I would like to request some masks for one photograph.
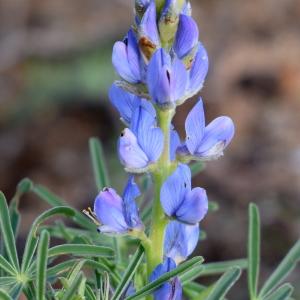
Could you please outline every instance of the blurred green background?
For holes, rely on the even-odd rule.
[[[194,184],[206,188],[210,199],[220,201],[220,210],[206,218],[201,227],[208,233],[208,239],[200,244],[197,251],[209,261],[223,260],[244,257],[246,252],[247,222],[247,206],[250,201],[257,202],[261,209],[263,230],[263,277],[267,276],[299,236],[300,230],[300,15],[300,0],[256,0],[252,1],[220,0],[193,0],[193,15],[200,26],[200,38],[207,47],[211,63],[209,75],[202,93],[206,107],[208,121],[222,114],[232,116],[237,128],[235,139],[221,160],[208,164],[204,172],[195,178]],[[108,102],[107,91],[116,76],[111,65],[111,51],[114,40],[122,39],[133,18],[133,0],[1,0],[0,5],[0,187],[10,198],[19,180],[27,176],[37,182],[45,185],[80,209],[91,205],[96,192],[93,182],[88,150],[88,137],[98,136],[103,142],[111,176],[117,189],[121,191],[126,176],[116,157],[116,139],[122,127],[117,114]],[[46,207],[31,196],[22,202],[23,221],[22,232],[26,232],[34,217]],[[186,115],[196,100],[192,99],[180,108],[175,119],[176,128],[182,133]],[[245,299],[245,290],[240,283],[230,299]],[[291,280],[295,283],[300,282],[300,271],[298,267]]]

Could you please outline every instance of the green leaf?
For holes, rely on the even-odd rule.
[[[271,294],[265,298],[262,299],[265,300],[288,300],[289,298],[292,294],[294,289],[292,285],[288,283],[286,283],[281,286]]]
[[[200,276],[203,270],[203,265],[201,264],[202,265],[198,265],[181,275],[179,277],[183,286],[192,281]]]
[[[0,268],[4,270],[9,274],[13,276],[14,276],[18,273],[17,269],[12,266],[1,254],[0,256]]]
[[[46,289],[46,273],[47,269],[48,253],[49,241],[50,237],[48,232],[44,230],[41,234],[39,243],[37,251],[37,264],[36,285],[37,289],[36,292],[37,300],[44,300],[44,297]]]
[[[269,278],[265,283],[262,288],[259,294],[259,297],[262,297],[273,291],[295,268],[300,260],[300,239],[290,250],[288,253]]]
[[[17,188],[17,193],[18,195],[22,195],[26,193],[30,192],[30,191],[33,186],[33,182],[28,178],[25,178],[23,179],[18,183]]]
[[[50,205],[54,207],[70,207],[65,201],[50,191],[45,187],[41,185],[33,185],[32,188],[32,192],[35,194]],[[96,231],[96,225],[91,222],[81,213],[74,209],[75,216],[74,217],[74,221],[81,226],[89,230],[93,230]]]
[[[223,298],[239,278],[241,274],[241,272],[240,268],[235,267],[231,269],[230,269],[224,274],[221,277],[213,286],[213,287],[206,300],[218,300],[223,299]]]
[[[130,262],[123,275],[121,281],[117,287],[113,296],[112,300],[119,300],[122,295],[126,289],[129,285],[135,273],[139,266],[142,261],[144,253],[144,248],[140,245],[139,247],[130,261]]]
[[[74,265],[80,261],[81,260],[75,259],[71,259],[58,264],[52,267],[48,268],[47,275],[48,278],[52,278],[52,277],[56,278],[57,276],[65,273],[72,269]],[[84,262],[84,266],[85,266],[92,269],[93,270],[101,271],[101,272],[105,271],[109,273],[111,277],[114,282],[119,283],[120,281],[118,274],[116,274],[115,270],[109,268],[108,266],[101,262],[90,259],[85,259]]]
[[[5,277],[3,276],[1,277],[0,278],[0,286],[2,287],[6,285],[11,285],[17,283],[17,281],[16,277],[6,276]]]
[[[2,289],[0,289],[0,299],[3,300],[12,300],[12,298],[8,295],[10,294],[6,294],[8,293]]]
[[[87,284],[86,286],[85,293],[87,300],[97,300],[96,296],[93,291],[91,287]]]
[[[19,198],[16,194],[11,201],[9,205],[9,211],[11,222],[12,228],[14,235],[15,239],[16,239],[18,231],[21,218],[18,208]]]
[[[260,254],[260,219],[258,207],[255,204],[251,203],[249,207],[249,222],[248,245],[248,288],[251,299],[256,299],[257,294],[258,280],[259,276]]]
[[[4,194],[0,191],[0,225],[5,248],[10,262],[15,268],[15,269],[19,270],[19,262],[17,254],[16,246],[14,236],[13,230],[11,225],[11,221],[7,204]]]
[[[208,209],[210,212],[214,212],[219,210],[219,204],[217,202],[213,201],[209,201],[208,205]]]
[[[190,167],[192,175],[192,177],[196,176],[197,175],[205,169],[205,164],[202,162],[194,162]]]
[[[114,253],[113,249],[107,247],[91,245],[81,244],[62,244],[64,245],[60,245],[50,248],[48,253],[49,257],[64,255],[85,256],[102,257],[110,257],[110,258],[114,257]]]
[[[56,207],[49,210],[48,210],[42,214],[36,219],[31,227],[30,231],[28,235],[25,247],[21,269],[23,273],[27,270],[31,263],[37,243],[37,238],[36,236],[38,228],[44,221],[54,216],[58,215],[62,215],[68,217],[74,217],[76,211],[72,208],[68,207]]]
[[[202,265],[202,272],[200,273],[200,277],[206,276],[217,275],[225,273],[228,269],[230,269],[234,267],[238,267],[241,269],[245,269],[249,266],[248,265],[247,259],[236,259],[238,260],[224,261],[225,262],[207,263]]]
[[[126,298],[126,300],[141,299],[142,297],[151,293],[160,286],[167,281],[176,276],[178,276],[196,267],[203,262],[203,258],[201,257],[195,257],[178,266],[177,268],[171,271],[166,273],[160,277],[156,280],[146,285],[140,290],[133,295],[129,297]]]
[[[16,283],[11,289],[10,287],[9,293],[13,299],[19,299],[20,296],[22,292],[23,288],[23,284],[21,283]]]
[[[102,146],[100,142],[97,138],[90,138],[89,143],[90,154],[91,156],[94,175],[95,180],[98,191],[102,190],[104,187],[109,186],[109,182],[108,178],[107,171],[103,154]]]
[[[202,293],[206,288],[206,287],[195,282],[189,282],[183,286],[183,290],[184,294],[189,298],[187,299],[197,299],[197,298],[201,292]]]
[[[77,293],[78,289],[80,286],[83,279],[83,273],[81,272],[79,272],[76,277],[72,283],[69,287],[63,294],[62,300],[71,300],[73,296],[75,296]]]

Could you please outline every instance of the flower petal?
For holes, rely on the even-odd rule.
[[[234,135],[235,129],[234,124],[231,118],[224,116],[216,118],[205,128],[204,135],[200,146],[197,148],[195,156],[206,159],[215,159],[219,157],[223,154],[223,150],[228,146]]]
[[[185,14],[181,14],[179,20],[178,30],[177,31],[174,45],[174,49],[177,55],[180,59],[187,55],[196,45],[198,41],[199,36],[199,32],[198,27],[196,23],[193,19],[193,18]]]
[[[177,149],[181,144],[180,138],[176,130],[175,129],[171,129],[170,138],[170,158],[172,161],[175,160],[176,156],[176,151]]]
[[[153,101],[158,104],[164,104],[170,102],[171,89],[170,85],[171,61],[169,56],[162,47],[154,53],[149,63],[147,73],[147,83],[150,95]]]
[[[132,127],[136,133],[138,143],[143,151],[148,156],[149,162],[153,162],[157,161],[161,154],[163,149],[163,145],[164,137],[162,132],[160,128],[156,127],[156,120],[154,116],[150,113],[142,106],[139,106],[135,111],[133,116]]]
[[[171,221],[167,226],[165,235],[164,246],[164,252],[166,257],[171,257],[177,264],[183,261],[193,252],[197,245],[199,240],[200,229],[198,224],[194,225],[188,225],[175,221]]]
[[[135,108],[140,104],[141,100],[142,99],[132,94],[113,84],[110,89],[109,92],[109,96],[110,100],[115,107],[119,112],[122,119],[126,124],[130,124],[132,116],[132,114]]]
[[[205,79],[208,72],[209,64],[208,56],[206,50],[203,45],[199,42],[198,50],[195,57],[190,71],[189,88],[189,92],[191,96],[196,94],[197,93],[202,89],[204,82]]]
[[[165,259],[163,263],[159,264],[153,271],[150,277],[149,281],[151,282],[157,279],[164,274],[176,268],[176,264],[173,259],[168,257],[168,258]]]
[[[95,200],[94,205],[94,212],[96,215],[102,226],[100,226],[100,231],[104,232],[117,233],[123,233],[127,231],[128,227],[124,218],[123,213],[123,209],[122,198],[118,195],[114,189],[110,188],[106,188],[99,193]]]
[[[130,169],[139,169],[147,167],[149,160],[147,156],[143,150],[142,150],[137,141],[137,139],[133,132],[129,129],[125,129],[122,134],[119,140],[118,150],[120,159],[122,164],[127,168]]]
[[[134,33],[132,29],[130,29],[127,35],[127,50],[128,62],[132,73],[138,82],[139,81],[141,80],[140,63],[140,54],[138,44]]]
[[[182,287],[178,277],[176,277],[170,281],[166,283],[165,283],[154,292],[154,300],[181,300],[182,298]],[[160,277],[164,274],[176,268],[176,265],[172,258],[166,258],[163,263],[157,266],[152,273],[150,277],[150,282],[154,281]]]
[[[140,196],[140,191],[137,185],[134,181],[134,176],[130,176],[126,186],[124,190],[123,197],[123,211],[125,220],[128,226],[132,229],[139,229],[143,227],[139,216],[138,209],[136,204],[135,199]]]
[[[203,188],[197,187],[190,191],[186,196],[184,200],[176,212],[176,216],[177,220],[188,224],[195,224],[201,221],[205,216],[208,210],[208,201],[206,192]]]
[[[194,154],[201,142],[204,134],[205,126],[205,117],[204,113],[203,102],[201,98],[200,98],[196,105],[193,108],[189,113],[185,122],[186,138],[186,146],[191,154]]]
[[[161,203],[165,213],[170,217],[174,216],[183,201],[184,201],[186,193],[191,190],[191,174],[190,170],[188,166],[181,163],[174,172],[167,179],[164,183],[161,189],[160,197]]]
[[[125,43],[119,41],[114,44],[112,55],[112,62],[115,69],[119,75],[121,77],[125,80],[131,83],[138,83],[139,81],[132,72],[132,71],[129,64],[127,54],[127,47]]]
[[[186,92],[186,88],[188,83],[188,73],[184,65],[181,60],[176,57],[175,57],[172,63],[172,66],[170,78],[170,88],[172,93],[171,96],[171,102],[174,102],[179,100],[183,97]]]

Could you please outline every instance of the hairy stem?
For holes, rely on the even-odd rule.
[[[149,238],[151,242],[151,253],[147,253],[147,263],[148,275],[150,275],[153,270],[156,266],[162,262],[163,258],[164,235],[166,226],[168,221],[161,206],[160,199],[160,191],[162,186],[164,182],[171,172],[172,166],[170,159],[170,131],[171,121],[174,114],[174,109],[170,110],[163,110],[157,109],[157,113],[158,121],[159,126],[163,132],[164,136],[164,147],[163,152],[157,164],[156,170],[153,174],[154,186],[154,199],[152,215],[152,222],[150,234]]]

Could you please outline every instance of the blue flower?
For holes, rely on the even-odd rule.
[[[109,97],[111,101],[111,102],[119,112],[121,117],[121,119],[126,125],[130,125],[133,113],[136,108],[141,105],[151,114],[155,117],[155,110],[152,104],[147,100],[139,97],[126,91],[123,89],[113,84],[110,89],[109,92]]]
[[[181,300],[182,298],[182,287],[180,281],[178,277],[176,277],[170,281],[165,283],[157,289],[154,293],[154,300]],[[170,258],[166,258],[163,263],[157,266],[152,273],[150,277],[150,282],[151,282],[157,279],[166,273],[176,268],[176,263]]]
[[[121,78],[133,84],[141,82],[140,55],[137,41],[134,33],[132,29],[130,29],[127,36],[123,42],[119,41],[114,44],[112,56],[112,62],[115,69]]]
[[[190,97],[196,94],[202,89],[204,82],[205,79],[208,72],[209,65],[209,61],[208,56],[206,50],[203,45],[199,42],[197,51],[195,56],[192,62],[191,68],[189,74],[188,93],[189,97]]]
[[[135,200],[140,194],[139,187],[135,184],[133,175],[132,177],[131,175],[126,186],[122,197],[120,197],[114,189],[110,188],[104,188],[98,195],[95,200],[94,205],[94,212],[100,224],[99,230],[104,233],[119,234],[123,234],[128,232],[132,230],[142,230],[143,226],[138,213],[138,209],[136,205]]]
[[[200,98],[198,102],[189,113],[185,123],[186,136],[185,145],[178,150],[179,156],[185,155],[186,156],[190,156],[192,159],[206,161],[216,159],[223,155],[223,152],[233,138],[235,129],[233,121],[228,117],[224,116],[216,118],[205,127],[205,118],[202,100]]]
[[[164,183],[161,189],[160,198],[162,206],[166,215],[179,221],[188,224],[195,224],[199,222],[203,219],[207,212],[208,208],[208,202],[207,195],[205,190],[199,187],[191,189],[191,174],[190,170],[188,166],[180,163],[176,170],[167,179]]]
[[[198,224],[192,225],[188,225],[175,221],[171,221],[167,226],[165,235],[164,246],[164,253],[166,257],[171,257],[177,264],[183,261],[193,252],[197,245],[199,240],[200,229]]]
[[[179,22],[178,29],[176,34],[175,41],[173,47],[178,57],[181,59],[183,58],[191,52],[194,47],[198,44],[199,32],[198,27],[196,23],[193,18],[184,14],[181,14],[179,18]]]
[[[170,157],[171,161],[175,160],[176,158],[176,151],[181,144],[180,138],[177,132],[173,127],[171,124],[170,137]]]
[[[161,129],[156,126],[156,117],[140,104],[133,112],[130,128],[127,128],[123,131],[119,140],[118,151],[121,162],[129,172],[140,173],[147,171],[150,165],[157,161],[162,153],[164,140],[163,134]]]
[[[188,74],[183,63],[176,57],[172,60],[169,54],[168,55],[162,47],[153,54],[153,55],[149,63],[147,73],[147,83],[150,95],[152,99],[157,105],[164,106],[174,106],[176,101],[184,96],[186,89],[188,78]]]
[[[160,39],[156,21],[157,16],[156,13],[156,8],[155,1],[151,1],[146,10],[144,14],[138,27],[139,44],[141,51],[144,56],[145,61],[149,61],[152,55],[156,49],[160,47]]]

